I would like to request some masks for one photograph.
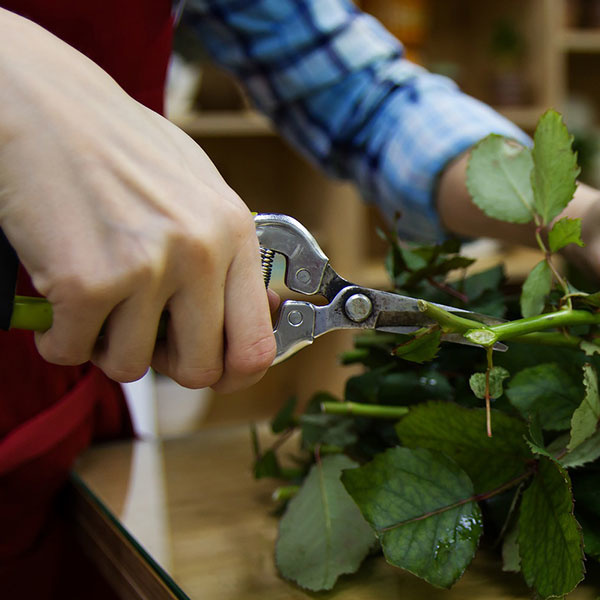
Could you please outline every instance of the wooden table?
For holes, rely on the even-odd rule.
[[[270,498],[275,482],[255,481],[251,474],[252,454],[248,427],[231,427],[200,432],[191,437],[159,441],[141,441],[100,446],[89,450],[78,463],[74,472],[73,512],[80,540],[84,548],[124,598],[167,598],[237,600],[289,600],[314,598],[344,600],[401,598],[405,600],[511,600],[532,598],[519,576],[501,573],[499,564],[490,556],[480,553],[463,578],[449,591],[436,589],[407,573],[389,566],[380,557],[367,560],[358,575],[340,578],[334,591],[326,594],[309,594],[279,578],[274,566],[273,553],[278,521],[271,513],[274,507]],[[595,600],[599,594],[598,586],[590,583],[569,595],[569,600]]]

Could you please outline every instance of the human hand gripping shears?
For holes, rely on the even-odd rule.
[[[328,302],[323,305],[316,305],[309,301],[285,299],[280,306],[274,327],[277,350],[273,365],[283,361],[322,335],[334,330],[347,329],[368,329],[409,335],[423,327],[431,326],[435,323],[419,309],[419,299],[398,294],[365,287],[348,282],[337,274],[312,234],[294,218],[281,214],[260,213],[255,215],[256,232],[260,243],[264,279],[268,286],[274,254],[279,254],[284,257],[286,265],[284,282],[289,290],[307,296],[323,296]],[[52,325],[52,308],[49,302],[42,298],[15,296],[10,328],[44,331]],[[500,320],[481,314],[438,304],[442,308],[452,313],[486,325],[498,324]],[[454,343],[472,344],[458,334],[450,334],[441,338]],[[159,336],[164,333],[168,315],[164,312],[159,329]],[[505,349],[504,345],[496,344],[495,349]]]

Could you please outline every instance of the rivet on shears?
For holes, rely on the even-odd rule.
[[[354,322],[361,322],[367,319],[370,315],[372,311],[372,303],[368,296],[359,293],[351,295],[346,301],[344,306],[347,317]]]
[[[309,271],[305,268],[300,268],[296,273],[296,279],[300,282],[304,284],[308,284],[311,280],[311,276]]]
[[[301,325],[303,321],[303,317],[300,311],[296,310],[292,310],[288,315],[287,319],[289,324],[295,327],[297,327]]]

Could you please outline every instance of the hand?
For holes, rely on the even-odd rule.
[[[230,391],[255,383],[272,362],[275,350],[268,300],[261,276],[258,246],[252,214],[225,182],[197,144],[171,123],[128,97],[107,74],[83,56],[36,25],[0,9],[0,86],[3,98],[0,108],[0,223],[37,288],[53,304],[54,320],[51,330],[35,336],[38,350],[47,361],[70,366],[92,360],[110,377],[122,382],[140,378],[150,365],[185,386]],[[167,339],[155,346],[158,320],[165,308],[170,314]],[[98,333],[105,323],[105,333],[98,343]]]

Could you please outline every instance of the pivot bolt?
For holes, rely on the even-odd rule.
[[[345,311],[348,318],[354,322],[361,322],[367,319],[372,314],[372,302],[366,295],[358,293],[360,294],[354,294],[347,299],[345,305]]]
[[[297,310],[294,310],[289,313],[287,317],[288,323],[294,327],[297,327],[301,325],[303,321],[303,316],[301,312]]]
[[[309,271],[305,268],[301,268],[299,269],[298,269],[295,275],[297,280],[302,283],[306,284],[310,283],[311,279],[311,276]]]

